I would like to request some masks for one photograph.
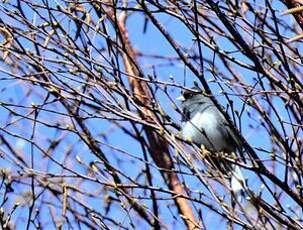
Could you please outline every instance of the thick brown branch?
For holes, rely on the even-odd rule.
[[[156,163],[158,167],[165,169],[173,169],[173,163],[171,157],[169,153],[168,144],[165,140],[152,129],[148,127],[145,127],[145,131],[150,145],[150,152],[152,157]],[[128,34],[125,25],[125,19],[122,15],[118,21],[118,25],[121,38],[123,44],[125,48],[125,52],[123,56],[123,59],[126,71],[130,76],[142,76],[143,74],[137,66],[136,57],[135,52],[128,38]],[[158,123],[157,118],[149,108],[152,108],[151,101],[151,94],[147,85],[146,82],[140,81],[138,79],[130,77],[129,81],[132,88],[135,96],[138,101],[143,105],[142,110],[145,112],[141,113],[142,119],[152,122]],[[179,211],[183,218],[186,224],[189,229],[194,229],[199,228],[199,226],[195,219],[192,209],[189,204],[185,199],[180,197],[176,197],[175,201]],[[163,173],[169,188],[178,194],[182,194],[184,192],[182,186],[176,173],[174,172]]]

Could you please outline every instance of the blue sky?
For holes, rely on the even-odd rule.
[[[143,184],[147,178],[141,174],[144,167],[143,158],[143,152],[139,143],[129,136],[112,121],[101,118],[102,112],[98,113],[90,109],[85,108],[92,114],[80,113],[84,116],[93,116],[85,122],[94,137],[100,142],[100,146],[113,166],[133,179]],[[103,167],[78,136],[66,130],[60,130],[41,124],[36,124],[35,134],[33,140],[46,150],[53,139],[63,140],[51,154],[54,159],[68,168],[73,168],[77,173],[94,177],[104,181],[111,181],[111,177],[104,169],[99,173],[92,174],[86,166],[94,162],[97,166]],[[219,76],[216,76],[211,72],[212,64],[205,64],[205,77],[212,91],[223,107],[227,108],[227,101],[221,90],[227,91],[234,102],[235,109],[240,111],[245,104],[243,116],[241,118],[241,132],[262,159],[268,159],[268,155],[256,148],[262,148],[271,152],[271,137],[260,124],[260,115],[251,108],[231,90],[238,86]],[[0,110],[2,117],[0,124],[2,128],[1,134],[21,153],[29,164],[32,150],[35,157],[34,169],[41,175],[47,173],[58,174],[62,173],[68,177],[76,175],[66,170],[62,170],[61,166],[51,161],[36,148],[22,138],[31,138],[34,122],[9,113],[3,104]],[[0,99],[1,103],[18,104],[27,108],[8,107],[18,113],[33,119],[33,105],[43,105],[47,96],[47,91],[39,86],[31,86],[15,79],[3,80],[9,76],[3,71],[11,71],[7,64],[0,62],[1,72]],[[149,21],[146,33],[143,33],[144,23],[144,16],[140,13],[135,13],[128,18],[127,26],[130,39],[134,47],[145,55],[155,55],[176,58],[176,53],[155,27]],[[199,79],[181,62],[172,64],[167,60],[142,56],[138,60],[146,75],[154,75],[154,69],[159,81],[173,83],[182,86],[190,87]],[[177,42],[183,47],[192,50],[187,54],[197,53],[197,46],[193,36],[187,28],[174,18],[160,13],[157,18]],[[98,183],[88,182],[81,183],[72,177],[66,179],[65,183],[81,187],[86,192],[94,192],[100,189],[99,199],[80,196],[92,208],[103,213],[106,206],[105,196],[116,196],[112,191],[102,191]],[[67,67],[46,61],[46,66],[58,71],[63,69],[63,73],[56,72],[55,76],[76,88],[82,85],[74,80],[83,80],[85,74],[75,76],[66,70],[75,66],[71,65]],[[74,125],[68,116],[58,115],[52,112],[40,111],[37,116],[38,120],[54,126],[58,124],[63,128]],[[160,212],[162,219],[167,225],[176,229],[184,228],[183,223],[179,220],[175,222],[168,207],[172,206],[172,210],[177,213],[172,201],[162,200]],[[157,101],[175,123],[180,124],[180,116],[168,98],[161,89],[155,92]],[[10,210],[15,202],[23,198],[29,190],[30,179],[24,179],[24,184],[13,183],[15,191],[5,206],[6,210]],[[219,217],[201,205],[195,204],[198,209],[202,209],[203,218],[209,229],[226,229]],[[215,37],[216,41],[219,47],[248,65],[253,63],[240,53],[232,52],[237,49],[225,38]],[[110,209],[108,215],[128,226],[130,219],[118,201]],[[242,76],[248,84],[254,85],[260,76],[255,73],[232,63],[234,70]],[[215,52],[203,45],[203,56],[212,61],[215,56],[215,66],[219,73],[228,73]],[[45,203],[49,199],[55,199],[50,193],[45,193],[36,203],[43,203],[40,217],[52,226],[49,219],[50,211]],[[257,193],[261,188],[261,183],[258,178],[247,170],[243,170],[250,187]],[[190,189],[207,193],[205,188],[194,176],[183,176]],[[50,96],[42,108],[67,113],[59,102],[54,102],[55,98]],[[19,222],[18,226],[22,226],[22,218],[26,218],[28,210],[28,204],[24,205],[17,209],[12,219]],[[0,159],[0,167],[12,170],[13,175],[18,175],[18,171],[23,171],[7,159]],[[94,46],[100,49],[106,45],[103,36],[98,36],[91,30],[86,35],[90,38],[94,37]],[[277,96],[274,100],[275,106],[285,121],[290,121],[283,103]],[[108,62],[91,46],[92,50],[92,59],[100,64],[102,68],[106,68]],[[164,187],[163,179],[157,169],[152,168],[153,181],[155,186]],[[30,21],[38,25],[42,22],[36,14],[26,6],[24,11]],[[58,15],[64,28],[70,28],[71,34],[75,33],[75,27],[68,22],[62,15]],[[64,57],[49,51],[43,51],[44,57],[67,61]],[[180,94],[180,88],[168,86],[170,97],[179,105],[174,99]],[[133,129],[128,121],[117,121],[117,123],[133,133]],[[34,50],[33,45],[29,40],[19,39],[29,50]],[[283,10],[282,5],[275,1],[272,6],[276,9],[278,14]],[[278,177],[283,178],[284,173],[282,165],[275,172]],[[34,71],[26,65],[26,59],[19,62],[29,72]],[[134,220],[143,229],[148,226],[143,221]],[[7,5],[2,3],[0,17],[3,17],[3,8],[12,9]],[[102,93],[102,87],[96,86],[93,92],[100,96],[99,89]],[[113,39],[115,35],[113,28],[108,24],[108,29]],[[61,209],[59,205],[55,210],[56,216],[60,217]],[[7,24],[15,25],[14,20],[5,18]],[[2,147],[9,157],[14,158],[6,147]],[[265,189],[262,197],[270,200],[268,193]],[[280,31],[286,36],[294,36],[288,31]],[[134,194],[142,196],[142,190],[134,190]],[[112,96],[124,105],[118,94]],[[141,201],[151,207],[150,199]],[[285,198],[285,202],[292,206],[292,200]],[[167,194],[156,193],[161,197],[168,198]],[[272,123],[277,124],[277,117],[273,116]],[[6,128],[7,122],[17,121]],[[76,159],[77,155],[84,164],[80,164]],[[178,130],[170,128],[171,132],[177,134]],[[6,130],[17,135],[8,135],[4,130]],[[130,182],[125,178],[121,176],[124,183]],[[122,76],[125,83],[127,83],[127,76]],[[16,25],[21,29],[28,29],[21,25]],[[122,201],[126,198],[117,196]],[[135,216],[133,209],[130,214]],[[248,15],[248,20],[254,20]],[[98,73],[92,69],[98,78]],[[266,88],[270,82],[265,82]],[[230,108],[227,112],[232,115]],[[38,42],[45,42],[42,38]],[[136,126],[141,130],[141,125]],[[290,16],[284,16],[292,20]],[[215,76],[219,80],[214,81]],[[150,155],[147,161],[151,161]],[[47,15],[45,10],[42,14]],[[290,127],[287,132],[291,133]],[[186,170],[185,166],[180,168]],[[81,45],[78,39],[77,44]],[[9,3],[14,4],[14,0]]]

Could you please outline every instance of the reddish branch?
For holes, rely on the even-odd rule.
[[[183,194],[183,188],[176,173],[169,170],[173,169],[173,162],[170,155],[167,141],[156,132],[152,128],[145,126],[145,130],[150,146],[150,153],[157,166],[167,170],[163,175],[169,188],[177,194]],[[140,114],[143,119],[149,122],[158,123],[158,121],[152,110],[152,96],[147,84],[143,81],[138,80],[137,78],[129,77],[129,81],[136,99],[142,107]],[[125,48],[125,52],[123,58],[126,72],[131,76],[141,76],[143,75],[137,64],[135,52],[128,38],[127,30],[125,24],[125,17],[121,16],[117,21],[122,42]],[[195,220],[193,211],[186,199],[176,196],[174,199],[180,213],[189,229],[195,229],[199,228],[199,224]]]

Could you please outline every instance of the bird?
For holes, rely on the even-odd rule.
[[[194,87],[190,90],[186,90],[182,92],[181,96],[177,99],[181,101],[182,117],[182,126],[181,135],[184,140],[189,140],[199,146],[203,146],[208,150],[212,152],[219,153],[235,154],[237,150],[241,150],[241,142],[232,129],[226,119],[210,98],[203,94],[199,88]],[[230,176],[230,186],[238,201],[240,202],[245,195],[245,190],[246,182],[238,165],[233,165],[229,162],[223,160],[222,158],[210,157],[210,163],[222,171],[224,175]]]

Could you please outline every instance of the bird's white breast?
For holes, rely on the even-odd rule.
[[[185,122],[182,131],[182,135],[184,139],[189,139],[195,143],[199,145],[204,145],[206,148],[215,150],[220,151],[225,147],[226,143],[223,137],[223,135],[218,128],[218,119],[221,118],[217,116],[211,111],[204,111],[203,113],[199,112],[189,121]]]

